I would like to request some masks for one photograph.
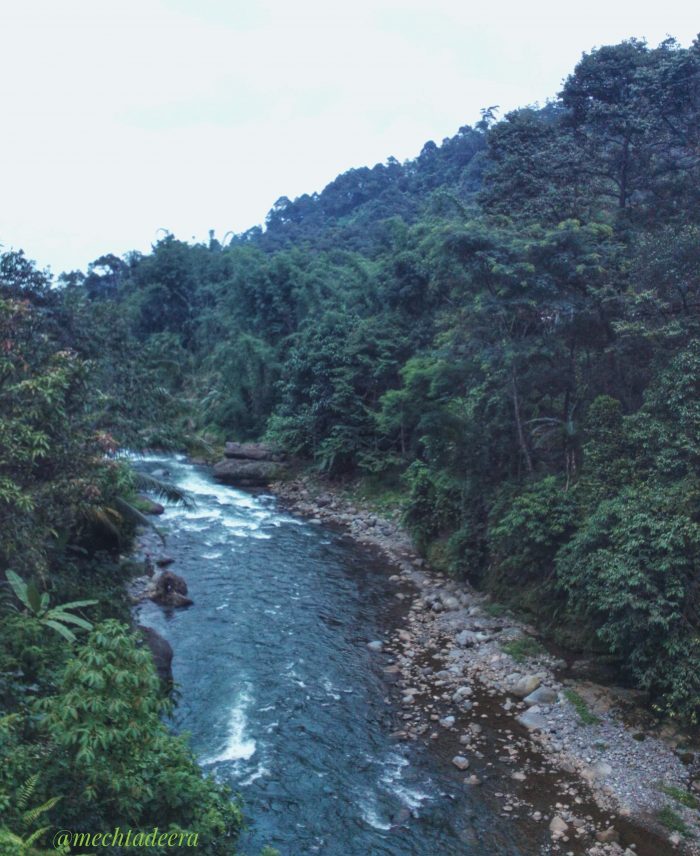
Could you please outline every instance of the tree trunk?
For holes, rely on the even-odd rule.
[[[533,470],[533,465],[523,429],[520,411],[520,405],[516,381],[515,371],[513,367],[511,371],[512,394],[515,418],[518,440],[520,448],[524,458],[526,467],[528,474],[532,474]]]

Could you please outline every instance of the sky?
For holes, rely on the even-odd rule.
[[[590,0],[586,3],[498,0],[473,4],[459,0],[88,0],[0,0],[0,107],[2,118],[0,138],[0,246],[20,250],[54,272],[80,268],[107,252],[147,251],[165,229],[185,240],[206,240],[210,228],[220,237],[261,223],[277,198],[318,191],[347,168],[416,156],[425,142],[453,135],[460,126],[478,121],[481,108],[499,104],[500,113],[553,97],[584,51],[635,36],[654,45],[671,34],[687,47],[700,32],[700,18],[687,0],[649,3],[642,0]]]

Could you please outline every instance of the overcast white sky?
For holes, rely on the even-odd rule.
[[[242,231],[262,221],[276,198],[318,190],[347,168],[415,156],[428,138],[436,141],[479,119],[479,108],[496,104],[504,111],[553,96],[584,50],[636,36],[655,44],[671,33],[687,46],[700,30],[700,19],[687,0],[646,3],[641,0],[596,0],[575,4],[562,0],[495,0],[472,3],[458,0],[147,0],[0,0],[1,189],[0,244],[21,249],[54,272],[84,266],[102,253],[147,250],[162,226],[184,239],[206,239],[208,229]]]

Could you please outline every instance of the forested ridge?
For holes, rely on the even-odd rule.
[[[630,685],[647,691],[656,712],[696,725],[700,705],[700,41],[685,49],[670,39],[655,48],[634,40],[586,53],[550,104],[517,110],[497,121],[494,108],[441,144],[427,143],[416,160],[348,171],[317,194],[275,202],[264,227],[209,244],[187,244],[168,234],[146,255],[102,256],[87,268],[51,280],[20,253],[5,253],[0,262],[0,505],[3,565],[37,588],[32,602],[19,607],[9,587],[4,605],[0,670],[1,752],[0,803],[6,828],[29,835],[18,786],[36,788],[35,804],[56,796],[51,816],[59,826],[92,816],[106,827],[126,818],[210,829],[211,853],[226,852],[240,818],[219,789],[200,778],[185,749],[159,725],[163,704],[151,670],[129,632],[123,582],[130,570],[117,558],[138,518],[137,477],[112,454],[120,447],[212,449],[225,439],[271,438],[323,476],[359,483],[366,494],[401,505],[404,521],[429,561],[527,613],[558,643],[609,658]],[[135,771],[129,748],[140,738],[126,721],[123,730],[113,728],[123,710],[104,685],[103,668],[142,684],[153,705],[137,714],[153,756]],[[66,608],[93,626],[74,625],[76,642],[47,629],[43,592],[52,605],[93,598],[97,604]],[[86,713],[95,727],[72,729],[69,710],[79,686],[100,701]],[[102,768],[105,752],[123,759],[124,779]]]

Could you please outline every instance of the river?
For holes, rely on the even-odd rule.
[[[175,652],[173,671],[180,693],[174,724],[177,731],[189,733],[192,746],[203,768],[241,795],[248,824],[239,849],[248,856],[256,856],[264,844],[277,848],[283,856],[414,856],[532,856],[533,843],[519,845],[516,827],[499,817],[496,809],[435,753],[415,744],[395,743],[390,736],[395,715],[382,669],[387,659],[368,650],[366,642],[383,637],[398,606],[386,578],[392,571],[382,562],[338,534],[280,511],[273,496],[248,493],[217,484],[206,471],[179,458],[148,456],[140,465],[147,471],[166,469],[168,479],[188,492],[197,504],[193,509],[169,505],[158,523],[167,529],[167,551],[177,559],[173,569],[187,580],[194,607],[168,612],[148,602],[138,607],[140,622],[153,627],[170,642]]]

